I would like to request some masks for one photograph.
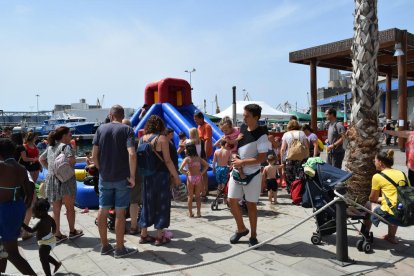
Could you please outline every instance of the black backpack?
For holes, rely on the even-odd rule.
[[[414,225],[414,187],[412,187],[407,179],[406,175],[403,173],[405,180],[401,180],[406,184],[403,186],[401,186],[394,181],[384,173],[380,172],[379,174],[389,181],[392,184],[396,187],[397,191],[397,199],[396,206],[392,207],[390,202],[388,198],[384,195],[384,197],[388,205],[394,213],[394,216],[401,222],[402,226],[407,226]]]
[[[156,173],[158,169],[156,165],[156,158],[157,158],[164,162],[161,156],[156,152],[155,147],[159,137],[159,135],[152,135],[147,141],[143,141],[143,138],[140,139],[137,149],[137,160],[138,174],[144,176],[150,176]],[[151,143],[154,138],[156,138],[154,147]]]

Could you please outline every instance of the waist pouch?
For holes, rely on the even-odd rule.
[[[239,173],[238,171],[234,169],[232,172],[232,176],[235,182],[240,185],[248,185],[254,177],[260,173],[260,170],[257,171],[252,174],[248,175],[247,176],[246,174],[244,179],[241,178]]]

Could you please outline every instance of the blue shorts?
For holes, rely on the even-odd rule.
[[[16,201],[11,201],[3,203],[0,203],[0,232],[1,240],[6,241],[13,241],[17,240],[20,234],[21,225],[22,225],[25,214],[26,209],[23,200],[18,200]]]
[[[129,206],[131,189],[130,189],[128,181],[126,179],[124,180],[111,182],[100,179],[99,182],[99,207],[101,208],[108,209],[113,207],[121,209],[122,208],[126,208]]]
[[[373,212],[383,218],[390,223],[394,225],[400,226],[401,224],[401,223],[398,219],[386,212],[382,210],[380,206],[376,207]],[[370,219],[373,224],[377,227],[381,221],[380,219],[375,216],[371,214]]]
[[[227,184],[229,177],[229,167],[227,166],[217,166],[215,170],[216,172],[216,180],[218,184]]]

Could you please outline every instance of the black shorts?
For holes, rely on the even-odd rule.
[[[269,190],[276,191],[277,191],[277,183],[276,179],[266,179],[267,188],[268,192]]]
[[[26,169],[30,172],[34,171],[38,171],[42,168],[41,167],[39,162],[36,162],[32,163],[28,163],[25,165]]]

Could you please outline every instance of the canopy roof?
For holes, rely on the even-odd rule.
[[[310,65],[311,60],[317,60],[317,66],[322,67],[342,70],[347,71],[352,71],[352,64],[351,49],[353,38],[343,40],[334,42],[289,53],[289,62]],[[398,76],[397,63],[397,58],[393,56],[395,44],[401,42],[403,33],[406,33],[407,51],[405,54],[407,59],[406,63],[407,69],[407,78],[414,81],[414,35],[404,30],[395,28],[384,30],[379,32],[379,41],[380,45],[378,53],[378,73],[384,76],[390,72],[394,78]]]
[[[289,118],[291,115],[287,113],[282,112],[271,107],[271,106],[264,102],[260,101],[237,101],[236,104],[236,116],[237,120],[242,120],[243,118],[244,106],[245,106],[249,104],[257,104],[262,107],[261,118],[262,119],[278,119]],[[231,105],[223,111],[219,113],[214,115],[214,116],[222,118],[226,116],[233,118],[233,106]]]

